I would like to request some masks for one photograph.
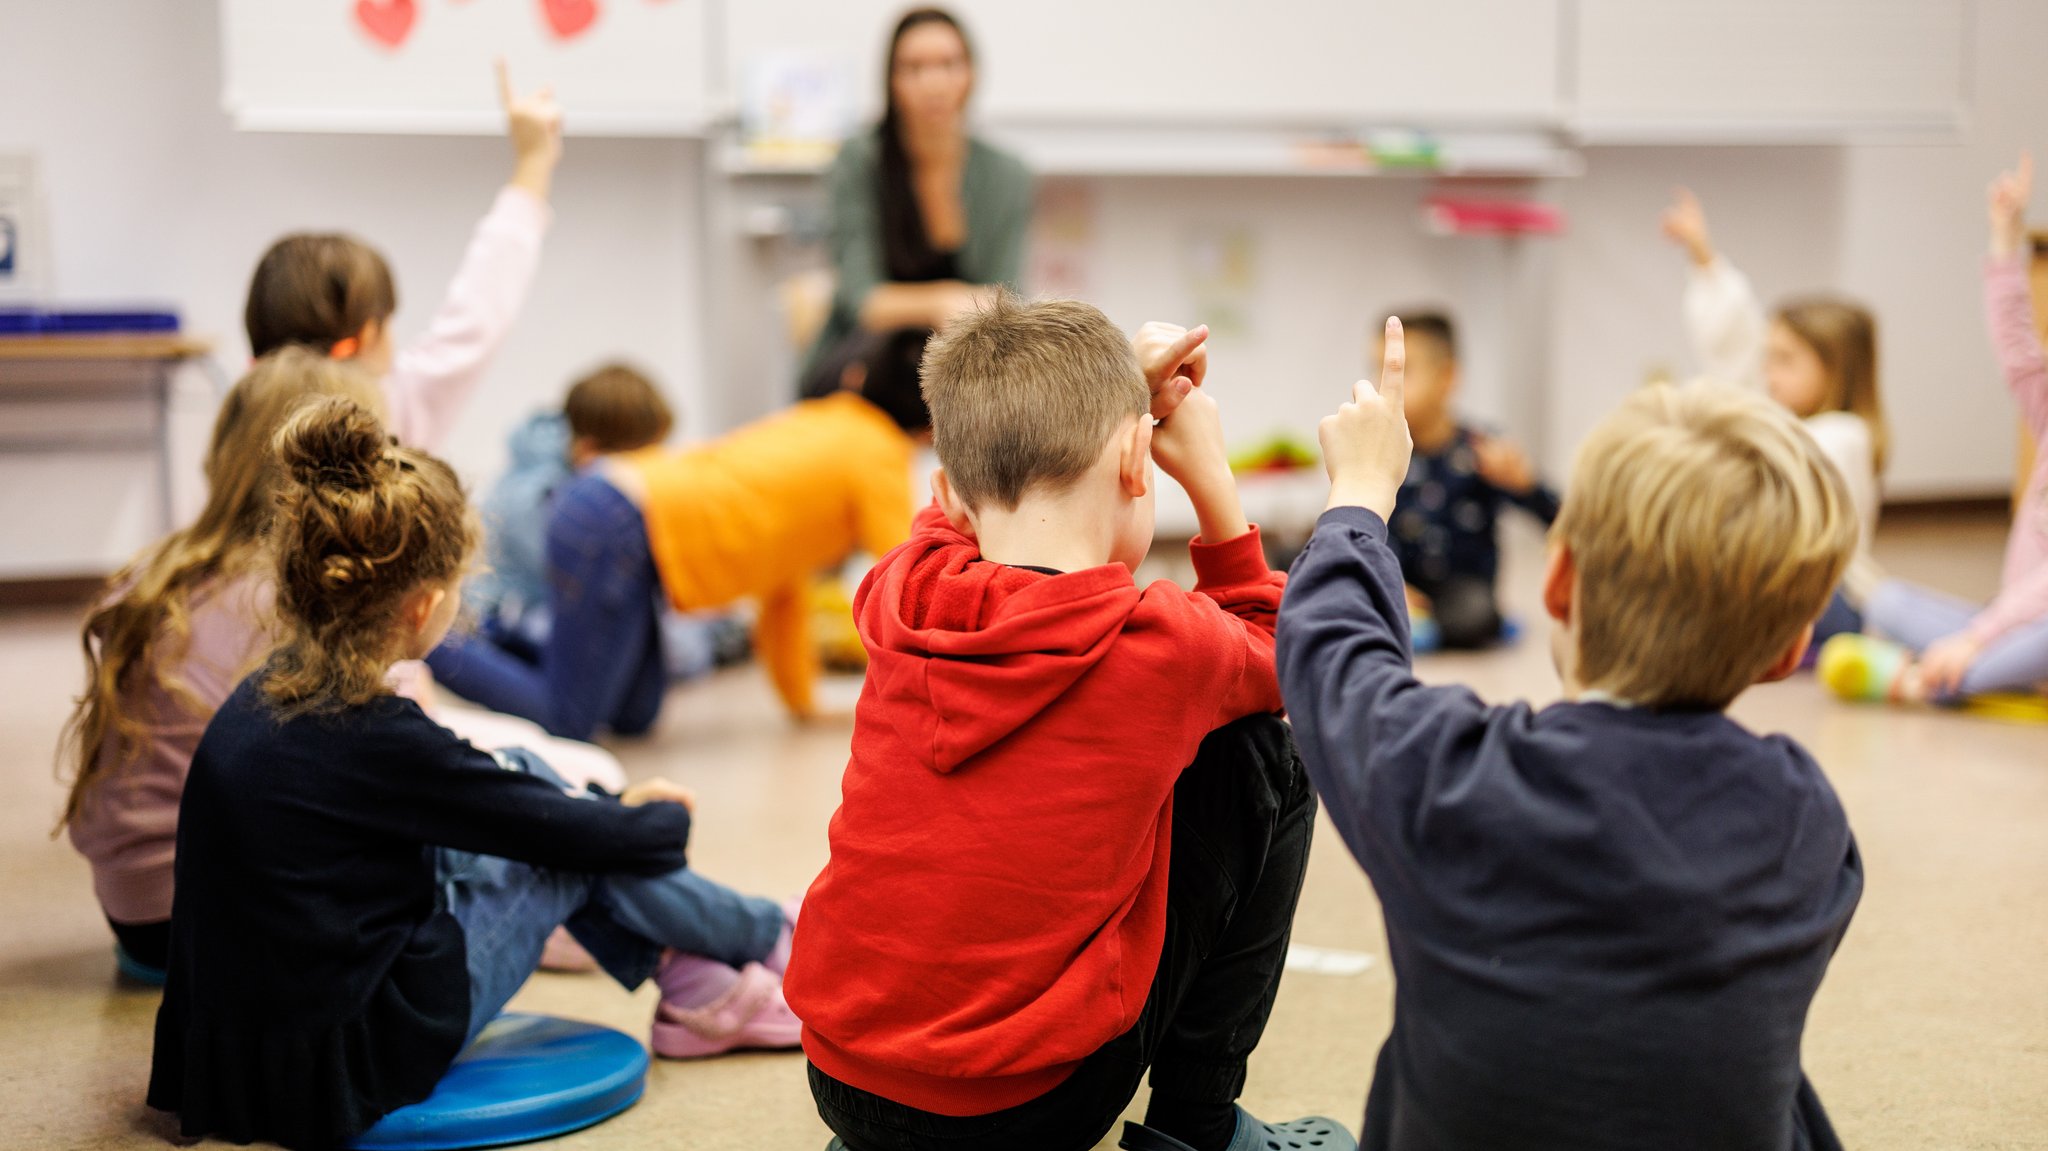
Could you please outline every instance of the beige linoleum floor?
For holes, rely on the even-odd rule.
[[[1889,713],[1834,704],[1806,678],[1750,692],[1736,713],[1755,728],[1790,732],[1814,750],[1843,797],[1867,858],[1868,894],[1809,1019],[1805,1064],[1851,1148],[2048,1148],[2048,730],[1949,715]],[[72,612],[0,613],[0,887],[0,1149],[162,1147],[169,1127],[141,1106],[156,995],[115,983],[106,930],[91,899],[86,869],[65,843],[46,837],[60,795],[49,770],[52,741],[80,675]],[[697,789],[702,801],[693,861],[708,875],[776,897],[801,890],[821,864],[850,726],[842,722],[795,728],[783,721],[756,673],[741,670],[676,692],[655,736],[618,749],[635,775],[667,774]],[[1368,886],[1326,827],[1316,849],[1296,928],[1299,943],[1369,952],[1374,964],[1360,976],[1289,974],[1244,1102],[1269,1118],[1319,1111],[1355,1126],[1377,1046],[1389,1025],[1390,979],[1376,907]],[[810,1106],[799,1055],[749,1055],[693,1064],[657,1063],[644,1102],[612,1122],[552,1144],[570,1149],[818,1149],[827,1137]],[[1886,529],[1879,555],[1895,572],[1980,597],[1993,589],[2002,531],[1994,520],[1917,521]],[[1523,613],[1532,635],[1506,652],[1425,661],[1426,678],[1466,681],[1491,698],[1555,696],[1542,628]],[[653,1008],[649,991],[629,997],[599,977],[540,974],[515,1006],[596,1019],[641,1034]],[[1527,537],[1512,552],[1510,599],[1526,605],[1537,552]],[[834,687],[850,707],[854,684]]]

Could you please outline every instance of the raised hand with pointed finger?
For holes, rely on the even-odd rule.
[[[1328,507],[1359,506],[1390,518],[1409,467],[1413,444],[1404,411],[1405,367],[1405,343],[1399,319],[1388,318],[1386,329],[1381,380],[1377,387],[1363,379],[1354,384],[1352,399],[1319,423],[1319,437],[1332,487]]]
[[[544,200],[548,197],[554,171],[562,154],[562,112],[555,100],[552,87],[546,85],[531,95],[519,96],[512,86],[506,61],[501,57],[495,63],[500,102],[507,119],[507,133],[515,151],[515,168],[511,183]]]
[[[1164,419],[1205,379],[1208,360],[1206,342],[1209,332],[1205,324],[1190,329],[1169,323],[1154,321],[1142,325],[1133,339],[1134,349],[1152,395],[1151,415],[1156,419]]]

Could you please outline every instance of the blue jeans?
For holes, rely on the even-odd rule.
[[[1883,582],[1865,605],[1865,618],[1874,630],[1918,652],[1946,637],[1961,632],[1982,609],[1979,604],[1897,580]],[[2016,628],[1983,648],[1963,677],[1954,696],[1958,698],[1994,692],[2030,692],[2048,681],[2048,619]]]
[[[547,532],[550,630],[535,660],[477,635],[452,636],[426,658],[436,677],[452,691],[487,708],[527,718],[559,737],[588,740],[601,725],[626,736],[648,731],[658,714],[666,684],[659,619],[660,586],[640,510],[603,478],[587,472],[562,487],[550,511]]]
[[[786,921],[781,907],[769,899],[746,896],[684,869],[653,877],[560,872],[506,859],[438,848],[435,865],[444,903],[465,933],[471,997],[469,1040],[499,1013],[537,967],[548,936],[559,926],[565,926],[609,975],[630,990],[652,975],[665,947],[735,965],[762,960],[774,949]],[[537,756],[520,748],[503,753],[522,770],[561,785],[561,779]]]

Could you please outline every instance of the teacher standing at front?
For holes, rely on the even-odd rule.
[[[966,112],[975,81],[973,51],[961,24],[943,9],[919,8],[902,15],[892,35],[886,65],[886,111],[876,130],[847,139],[829,175],[830,243],[837,279],[831,311],[805,366],[801,390],[807,398],[839,389],[851,366],[863,373],[878,354],[915,363],[929,334],[998,286],[1017,284],[1032,206],[1032,176],[1020,160],[968,134]]]

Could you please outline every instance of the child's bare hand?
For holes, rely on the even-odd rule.
[[[1186,488],[1206,480],[1231,482],[1219,408],[1213,396],[1204,391],[1190,391],[1154,430],[1152,438],[1152,454],[1160,469]]]
[[[1705,267],[1713,263],[1715,257],[1703,208],[1695,195],[1688,189],[1680,187],[1675,189],[1673,203],[1662,213],[1661,222],[1664,235],[1684,248],[1695,264]]]
[[[1404,411],[1405,367],[1405,341],[1398,318],[1387,321],[1381,381],[1377,388],[1368,380],[1355,383],[1352,399],[1319,423],[1319,437],[1332,486],[1329,507],[1358,506],[1374,511],[1384,519],[1391,516],[1399,489],[1409,470],[1412,442]]]
[[[655,802],[677,803],[694,814],[696,801],[694,791],[661,777],[630,784],[620,796],[620,801],[624,806],[635,807]]]
[[[2015,170],[2002,173],[1991,183],[1988,194],[1988,213],[1990,222],[1991,252],[1994,257],[2009,258],[2019,252],[2025,237],[2025,214],[2030,199],[2033,170],[2031,154],[2023,151]]]
[[[515,174],[512,182],[546,199],[553,172],[562,152],[562,112],[554,98],[552,87],[547,85],[530,95],[518,96],[513,88],[505,60],[501,57],[495,62],[501,105],[507,117],[507,133],[515,152]]]
[[[1486,436],[1474,438],[1473,445],[1479,475],[1495,488],[1513,495],[1525,495],[1535,487],[1536,480],[1533,466],[1527,455],[1516,445],[1507,440]]]
[[[1951,694],[1958,689],[1964,676],[1981,651],[1981,644],[1966,634],[1957,634],[1932,643],[1923,653],[1916,664],[1920,690],[1926,698],[1937,698]]]
[[[1206,374],[1208,328],[1203,324],[1191,329],[1168,323],[1153,321],[1142,325],[1133,339],[1134,349],[1152,395],[1151,415],[1156,419],[1165,419],[1193,389],[1201,386]]]

